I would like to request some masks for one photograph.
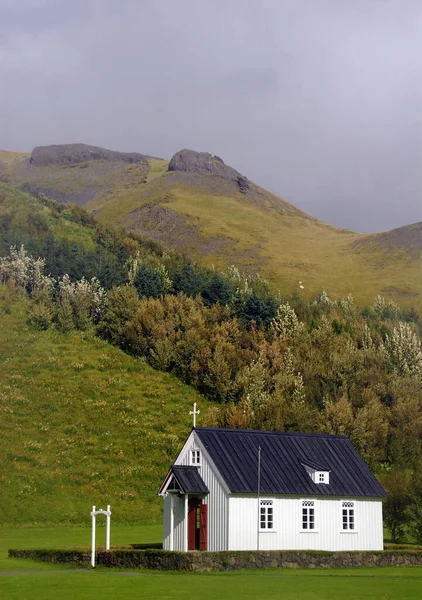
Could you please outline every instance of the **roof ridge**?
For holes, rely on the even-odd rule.
[[[198,470],[197,466],[193,465],[176,464],[173,463],[172,467],[171,465],[171,469],[179,469]]]
[[[316,437],[320,438],[324,437],[332,439],[335,438],[344,439],[348,439],[346,435],[336,434],[332,434],[324,432],[318,433],[285,431],[263,430],[229,428],[207,427],[193,427],[192,430],[199,431],[214,431],[218,432],[243,433],[254,434],[277,435],[282,435],[296,437]]]

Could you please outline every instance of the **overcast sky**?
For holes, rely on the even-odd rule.
[[[379,231],[422,220],[422,0],[0,0],[0,149],[30,151],[37,144],[83,142],[124,151],[135,151],[167,158],[183,147],[214,153],[249,178],[330,224],[360,231]]]

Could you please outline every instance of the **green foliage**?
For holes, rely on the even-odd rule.
[[[243,295],[239,296],[234,305],[234,310],[237,317],[244,323],[255,323],[258,327],[269,326],[277,314],[278,306],[278,302],[274,297],[264,298],[253,291],[251,294]]]
[[[8,279],[3,292],[3,309],[6,314],[11,314],[12,306],[19,294],[19,288],[16,284],[15,280],[12,278]]]
[[[27,550],[23,549],[9,549],[8,554],[9,558],[14,558],[27,559],[58,564],[74,564],[81,565],[89,563],[88,558],[88,553],[77,549],[31,549]]]
[[[421,405],[419,396],[420,392],[420,382],[418,378],[404,377],[393,377],[389,391],[390,395],[389,400],[391,404],[390,425],[390,431],[389,458],[390,462],[406,466],[414,466],[419,461],[421,456],[422,422],[422,416]]]
[[[105,304],[104,314],[97,328],[98,334],[104,339],[112,343],[119,345],[124,349],[126,346],[124,333],[127,323],[133,318],[139,303],[139,299],[136,289],[132,286],[126,285],[119,287],[113,288],[108,292]]]
[[[404,374],[386,369],[385,348],[381,332],[384,320],[371,320],[372,331],[351,300],[340,303],[317,304],[306,314],[310,322],[300,322],[289,302],[278,304],[278,310],[271,313],[270,327],[266,327],[262,315],[265,306],[273,307],[273,296],[266,299],[252,292],[248,294],[237,292],[233,306],[222,307],[218,302],[209,309],[199,297],[194,298],[183,295],[142,300],[137,309],[119,321],[119,344],[134,354],[146,359],[156,368],[169,371],[195,387],[209,399],[219,402],[222,407],[215,419],[222,426],[314,431],[347,434],[372,469],[385,459],[395,463],[414,461],[421,455],[422,414],[417,394],[420,384],[419,374],[415,372]],[[248,310],[244,319],[236,318],[246,306]],[[333,321],[340,325],[337,332],[332,329]]]
[[[351,440],[355,445],[363,459],[375,470],[380,461],[385,459],[387,439],[389,431],[388,414],[386,408],[381,402],[377,395],[370,389],[365,389],[362,396],[364,405],[356,410],[353,428],[350,434]]]
[[[399,543],[404,540],[405,532],[405,527],[408,521],[408,509],[410,502],[409,474],[406,470],[400,469],[393,469],[392,471],[384,475],[381,481],[387,492],[388,496],[384,504],[383,509],[384,523],[391,533],[392,543]]]
[[[196,296],[201,294],[204,286],[204,272],[198,267],[189,262],[186,262],[172,274],[173,284],[174,290],[176,294],[182,292],[188,296]]]
[[[155,270],[151,269],[143,263],[138,270],[134,281],[134,285],[140,298],[157,298],[161,296],[164,291],[164,284],[162,276]]]
[[[201,293],[205,306],[210,307],[217,303],[224,305],[228,305],[232,299],[233,291],[231,286],[223,275],[219,273],[214,273],[209,282],[202,289]]]
[[[130,252],[135,252],[145,246],[150,253],[154,253],[154,244],[144,243],[142,239],[136,236],[129,237],[122,231],[115,231],[99,225],[79,206],[57,202],[43,197],[36,199],[15,190],[0,183],[0,190],[4,195],[4,205],[0,215],[0,256],[5,256],[9,251],[11,246],[24,246],[28,254],[33,257],[43,257],[45,264],[45,272],[57,279],[68,273],[72,281],[79,279],[97,277],[105,289],[123,283],[128,280],[125,264]]]
[[[67,333],[73,330],[74,328],[73,309],[71,304],[70,299],[66,298],[61,301],[57,310],[56,318],[56,322],[58,330],[63,333]]]
[[[422,544],[422,469],[420,464],[418,464],[413,473],[410,483],[410,489],[408,510],[409,530],[414,539],[417,543]]]
[[[28,314],[28,324],[38,330],[47,330],[51,326],[53,318],[52,310],[48,304],[42,302],[38,302],[33,304]]]

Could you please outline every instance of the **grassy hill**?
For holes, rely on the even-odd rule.
[[[421,268],[422,226],[417,224],[380,234],[360,234],[334,228],[315,219],[239,175],[247,184],[245,189],[238,185],[234,176],[197,168],[167,171],[169,162],[144,156],[142,162],[130,164],[113,160],[94,160],[66,165],[34,166],[29,155],[1,153],[0,164],[6,165],[9,180],[34,193],[42,192],[53,198],[81,202],[102,224],[122,226],[196,258],[206,265],[226,266],[230,263],[251,271],[258,271],[284,293],[299,291],[299,281],[304,287],[302,292],[308,299],[325,288],[331,297],[340,298],[351,292],[360,304],[371,303],[377,294],[393,299],[405,307],[413,306],[422,311],[422,285]]]
[[[161,480],[191,427],[189,412],[194,401],[198,401],[203,415],[207,413],[207,403],[193,390],[170,375],[155,371],[142,361],[131,357],[88,333],[61,334],[57,331],[37,332],[26,325],[27,302],[23,297],[13,304],[11,315],[3,312],[5,288],[0,286],[0,432],[0,523],[17,525],[25,524],[86,523],[92,504],[101,507],[111,503],[114,522],[158,523],[161,518],[161,504],[156,495]]]

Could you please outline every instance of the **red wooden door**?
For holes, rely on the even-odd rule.
[[[193,550],[197,549],[197,513],[200,501],[196,499],[189,499],[188,504],[188,550]]]
[[[188,506],[188,550],[207,550],[208,544],[208,506],[204,504],[198,499],[189,499]]]
[[[199,549],[207,551],[208,545],[208,505],[201,503],[199,508],[200,512],[200,531],[199,540],[200,538]]]

